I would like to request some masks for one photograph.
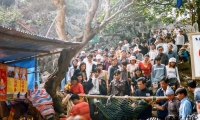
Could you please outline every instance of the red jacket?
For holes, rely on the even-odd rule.
[[[90,117],[90,109],[88,103],[84,102],[81,102],[77,104],[72,107],[70,114],[70,116],[74,116],[79,115],[83,117],[87,120],[92,120]]]
[[[71,92],[74,94],[84,94],[84,90],[82,84],[78,83],[76,85],[72,85],[70,89],[70,93]]]

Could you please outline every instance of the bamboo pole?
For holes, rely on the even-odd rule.
[[[113,98],[122,99],[127,98],[136,100],[145,99],[157,99],[164,100],[169,99],[167,97],[163,96],[151,96],[147,97],[139,96],[127,96],[129,97],[121,96],[113,96]],[[110,96],[100,95],[93,95],[81,94],[77,94],[82,97],[93,98],[107,98]]]

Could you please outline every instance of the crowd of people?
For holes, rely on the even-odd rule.
[[[113,48],[101,50],[102,49],[93,50],[87,53],[83,50],[72,59],[68,72],[68,82],[65,88],[65,92],[75,94],[72,98],[72,100],[79,100],[79,98],[76,94],[103,95],[128,96],[167,96],[168,100],[164,100],[156,99],[156,101],[149,101],[150,105],[136,119],[145,120],[152,116],[152,107],[157,108],[157,117],[161,120],[169,119],[186,120],[188,116],[194,112],[193,110],[194,102],[191,102],[187,96],[187,90],[182,87],[177,65],[181,63],[189,61],[190,53],[188,38],[185,30],[177,27],[175,29],[169,30],[165,28],[153,30],[150,28],[146,39],[138,38],[137,37],[133,38],[131,42],[127,40],[121,41],[119,43],[117,49]],[[95,120],[94,111],[95,113],[95,107],[94,101],[98,101],[98,99],[88,99],[89,108],[83,107],[87,110],[78,110],[74,113],[74,108],[72,115],[81,115],[81,113],[86,114],[86,118],[89,119]],[[193,80],[188,81],[188,90],[194,93],[196,86],[196,82]],[[98,110],[98,119],[103,120],[103,114]],[[196,93],[195,101],[199,104],[200,99]],[[81,103],[82,102],[75,102],[75,106]],[[89,112],[89,116],[84,112]],[[84,106],[87,104],[83,103],[84,104],[79,106]]]

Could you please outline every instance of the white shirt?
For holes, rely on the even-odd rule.
[[[135,69],[139,66],[135,63],[134,65],[130,64],[127,65],[127,71],[130,72],[131,76],[131,79],[134,75],[134,73]]]
[[[93,76],[92,81],[93,85],[92,89],[87,93],[89,94],[100,94],[99,87],[99,85],[98,78],[94,78]]]
[[[94,62],[90,63],[87,61],[86,64],[86,72],[88,80],[90,75],[91,75],[93,63]]]
[[[157,55],[158,54],[156,50],[154,49],[155,50],[150,50],[148,54],[150,56],[150,60],[153,66],[154,63],[154,60]]]
[[[184,45],[184,43],[185,39],[183,35],[178,35],[176,41],[176,45]]]
[[[178,28],[179,29],[174,29],[174,33],[177,35],[179,35],[179,33],[180,29]]]
[[[170,78],[168,79],[173,78],[177,78],[177,79],[180,84],[180,80],[177,67],[173,68],[169,68],[169,66],[166,66],[167,78]]]

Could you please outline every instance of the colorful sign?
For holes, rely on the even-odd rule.
[[[14,67],[8,66],[7,67],[7,100],[13,100],[14,98],[14,88],[13,90],[14,82],[14,75],[15,75],[14,71]]]
[[[0,101],[5,101],[7,97],[6,95],[7,93],[7,65],[1,64],[0,65]]]
[[[20,97],[21,86],[20,75],[20,68],[19,67],[15,67],[14,72],[15,76],[14,74],[14,98],[16,99]]]
[[[25,68],[20,68],[20,75],[21,87],[20,94],[20,98],[23,98],[21,99],[25,98],[25,94],[28,92],[27,79],[27,69]]]
[[[200,69],[199,65],[200,67],[200,61],[199,63],[200,59],[200,33],[191,33],[190,36],[190,46],[191,60],[192,76],[193,79],[199,79],[200,77]]]

